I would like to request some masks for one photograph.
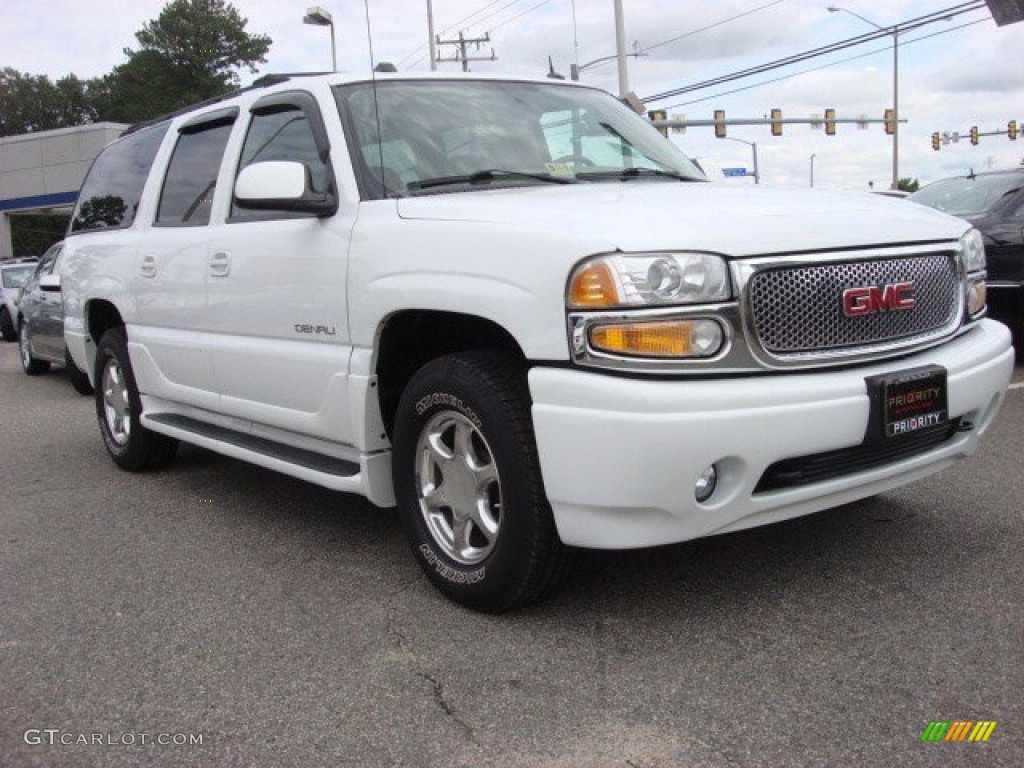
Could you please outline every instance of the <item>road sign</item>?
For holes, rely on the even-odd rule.
[[[722,170],[724,177],[742,177],[748,175],[747,169],[744,167],[736,167],[732,168],[723,168]]]

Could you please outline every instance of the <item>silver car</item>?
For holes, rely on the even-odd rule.
[[[16,300],[21,287],[34,271],[38,260],[33,257],[0,260],[0,332],[4,341],[14,341],[17,337],[16,325],[17,311],[17,305]]]
[[[55,270],[64,246],[61,241],[48,249],[22,287],[17,302],[17,334],[22,367],[27,375],[37,375],[47,372],[53,362],[65,366],[72,384],[79,393],[87,395],[93,392],[88,376],[74,364],[67,351],[63,330],[64,319],[59,274]]]

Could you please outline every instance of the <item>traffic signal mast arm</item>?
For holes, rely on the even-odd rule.
[[[934,150],[939,150],[943,144],[958,143],[961,138],[967,137],[972,145],[978,145],[980,137],[995,136],[1001,136],[1005,135],[1011,140],[1016,140],[1019,132],[1017,120],[1009,120],[1006,129],[984,132],[980,132],[977,126],[971,126],[969,130],[963,133],[959,132],[934,132],[931,136],[931,145]]]
[[[826,123],[826,118],[818,116],[805,118],[781,118],[773,120],[772,118],[726,118],[721,120],[709,119],[684,119],[674,118],[652,121],[656,127],[682,128],[715,126],[720,125],[771,125],[771,123],[816,125]],[[883,118],[869,118],[865,117],[849,118],[838,118],[828,121],[838,124],[881,124],[889,122]],[[907,122],[907,118],[900,118],[898,122],[902,124]]]

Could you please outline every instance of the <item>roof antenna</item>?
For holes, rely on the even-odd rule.
[[[384,170],[384,164],[377,85],[377,67],[375,66],[372,41],[372,32],[369,9],[368,0],[364,0],[364,4],[367,32],[372,84],[377,141],[377,146],[380,174],[380,181],[384,198],[389,197]]]

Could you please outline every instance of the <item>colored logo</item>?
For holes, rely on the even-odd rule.
[[[931,721],[925,729],[920,739],[922,742],[959,741],[983,742],[988,741],[998,721]]]

